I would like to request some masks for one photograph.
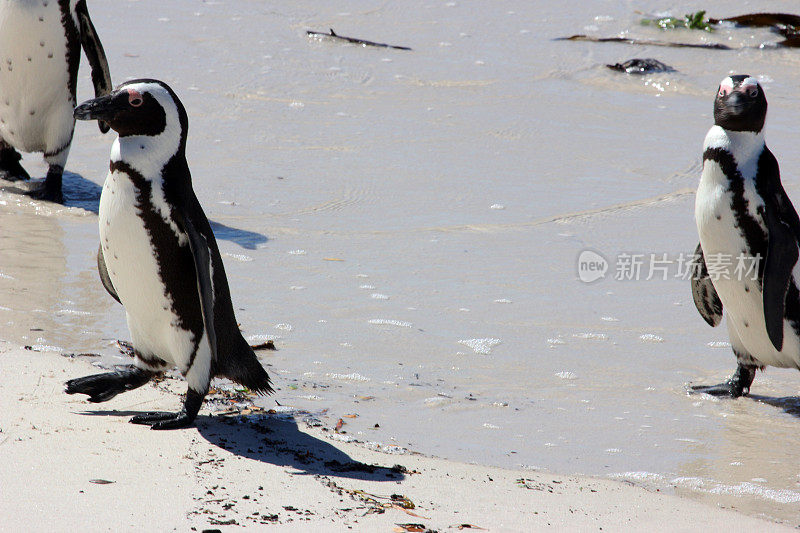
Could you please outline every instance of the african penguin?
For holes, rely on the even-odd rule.
[[[88,12],[85,0],[0,0],[0,178],[13,181],[30,179],[21,165],[19,152],[42,152],[49,169],[43,186],[28,193],[35,198],[57,202],[63,202],[62,176],[70,148],[74,129],[73,109],[76,103],[76,84],[82,46],[89,61],[96,97],[108,94],[112,87],[106,57]],[[108,132],[108,126],[100,122],[100,132]]]
[[[798,244],[800,240],[800,220],[780,181],[778,162],[765,144],[763,132],[767,109],[767,103],[763,90],[755,78],[745,75],[727,76],[720,84],[714,105],[714,124],[705,137],[702,174],[696,196],[695,215],[700,239],[692,282],[693,299],[699,312],[712,327],[718,325],[725,309],[730,341],[738,366],[734,374],[723,383],[712,386],[694,386],[693,390],[715,395],[736,397],[748,394],[757,368],[768,366],[800,368],[800,266],[798,262]]]
[[[101,193],[99,212],[100,245],[97,260],[101,280],[108,292],[124,306],[135,354],[135,364],[112,372],[70,380],[66,384],[66,393],[86,393],[92,403],[106,401],[119,393],[141,386],[156,374],[170,367],[177,367],[189,383],[183,410],[178,413],[151,413],[134,416],[130,422],[150,425],[154,429],[184,428],[194,422],[213,376],[224,376],[260,393],[272,393],[268,375],[239,331],[220,254],[208,220],[195,195],[185,154],[188,120],[184,107],[172,89],[159,80],[142,79],[126,82],[108,95],[85,102],[75,109],[75,117],[82,120],[103,120],[120,135],[111,148],[110,168]]]

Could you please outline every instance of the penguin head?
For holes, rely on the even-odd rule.
[[[86,101],[75,108],[74,113],[75,118],[81,120],[99,120],[105,122],[118,133],[120,138],[135,136],[179,136],[184,144],[188,127],[188,119],[185,109],[175,93],[167,84],[158,80],[148,79],[138,79],[123,83],[108,95]]]
[[[733,75],[725,78],[720,84],[714,104],[714,113],[715,125],[731,131],[741,131],[760,132],[763,128],[765,121],[767,109],[767,102],[763,90],[756,79],[748,75]]]

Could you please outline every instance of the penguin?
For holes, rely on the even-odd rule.
[[[20,163],[20,152],[42,152],[48,169],[43,186],[27,193],[36,199],[63,203],[62,176],[72,141],[74,126],[73,110],[76,104],[76,89],[81,46],[85,52],[91,68],[95,96],[107,95],[112,87],[107,60],[102,46],[89,15],[85,0],[14,0],[0,2],[0,178],[10,181],[28,180],[29,176]],[[108,126],[100,122],[99,127],[103,134],[108,131]]]
[[[165,83],[151,78],[128,81],[106,96],[84,102],[73,111],[78,120],[103,120],[119,134],[111,149],[110,168],[102,189],[99,207],[100,246],[96,255],[100,280],[110,295],[124,306],[136,363],[110,372],[70,380],[66,384],[67,394],[88,394],[90,402],[104,402],[123,392],[142,386],[155,375],[176,366],[189,384],[182,410],[177,413],[154,412],[133,416],[131,423],[150,425],[152,429],[185,428],[193,423],[214,376],[226,377],[264,395],[273,392],[269,376],[238,329],[223,263],[210,224],[194,192],[185,153],[188,127],[187,113],[173,90]]]
[[[757,370],[769,366],[800,369],[800,266],[798,262],[800,235],[800,219],[781,183],[778,162],[765,143],[764,131],[767,109],[767,102],[763,89],[755,78],[748,75],[732,75],[721,81],[714,103],[714,124],[706,135],[703,150],[703,168],[696,197],[695,215],[700,241],[696,250],[694,270],[691,283],[694,302],[700,314],[710,326],[718,326],[725,311],[731,346],[737,361],[737,370],[724,383],[710,386],[694,386],[691,390],[719,396],[739,397],[748,394]]]

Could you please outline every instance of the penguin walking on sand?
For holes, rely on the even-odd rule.
[[[89,15],[85,0],[2,0],[0,4],[0,179],[11,181],[28,180],[29,176],[20,163],[20,152],[42,152],[49,167],[43,186],[28,193],[34,198],[63,203],[62,176],[72,141],[74,126],[73,110],[76,104],[76,89],[81,46],[85,52],[92,70],[92,79],[97,97],[108,94],[112,87],[106,56]],[[108,126],[100,122],[100,132],[108,132]]]
[[[75,109],[75,117],[82,120],[103,120],[120,135],[112,145],[109,171],[102,190],[99,209],[100,244],[97,260],[100,277],[107,291],[125,307],[136,363],[111,372],[71,380],[66,383],[66,392],[88,394],[90,402],[103,402],[122,392],[139,387],[167,368],[177,367],[187,380],[188,389],[183,408],[179,413],[150,413],[134,416],[130,422],[150,425],[154,430],[187,427],[195,419],[213,376],[224,376],[262,394],[273,392],[268,375],[239,331],[220,254],[208,220],[195,195],[185,154],[188,120],[184,107],[172,89],[160,80],[142,79],[126,82],[108,95],[85,102]]]
[[[700,240],[697,251],[692,287],[695,306],[709,325],[718,326],[725,309],[730,341],[739,366],[730,378],[718,385],[691,387],[694,391],[723,396],[737,397],[748,394],[757,369],[768,366],[800,368],[800,266],[798,262],[800,235],[800,219],[781,184],[778,163],[765,144],[764,131],[767,103],[763,90],[755,78],[745,75],[727,76],[720,84],[714,105],[714,124],[704,141],[703,169],[696,197],[695,214]],[[747,264],[739,268],[741,259]]]

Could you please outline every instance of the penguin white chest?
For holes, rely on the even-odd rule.
[[[99,216],[100,239],[108,274],[125,310],[134,348],[145,356],[155,356],[177,367],[182,372],[186,372],[196,345],[193,333],[181,327],[179,317],[175,314],[172,300],[163,282],[153,243],[138,205],[140,192],[126,173],[114,170],[107,176],[100,199]],[[160,183],[153,183],[153,188],[160,187]]]
[[[765,323],[762,289],[757,277],[759,262],[765,261],[766,249],[758,256],[744,236],[741,224],[734,211],[734,201],[741,208],[746,204],[745,215],[757,223],[758,227],[767,235],[767,228],[762,216],[763,200],[756,191],[754,178],[745,178],[740,198],[735,198],[727,178],[718,164],[713,161],[706,161],[696,198],[695,216],[701,243],[710,278],[728,316],[729,334],[734,348],[741,346],[762,365],[784,367],[796,367],[800,358],[800,341],[790,325],[784,319],[784,345],[781,353],[776,350],[768,336]]]
[[[13,146],[22,151],[51,151],[69,142],[73,125],[72,112],[75,102],[69,88],[70,75],[66,59],[68,48],[67,37],[62,22],[62,16],[58,1],[6,0],[0,3],[0,135]]]

